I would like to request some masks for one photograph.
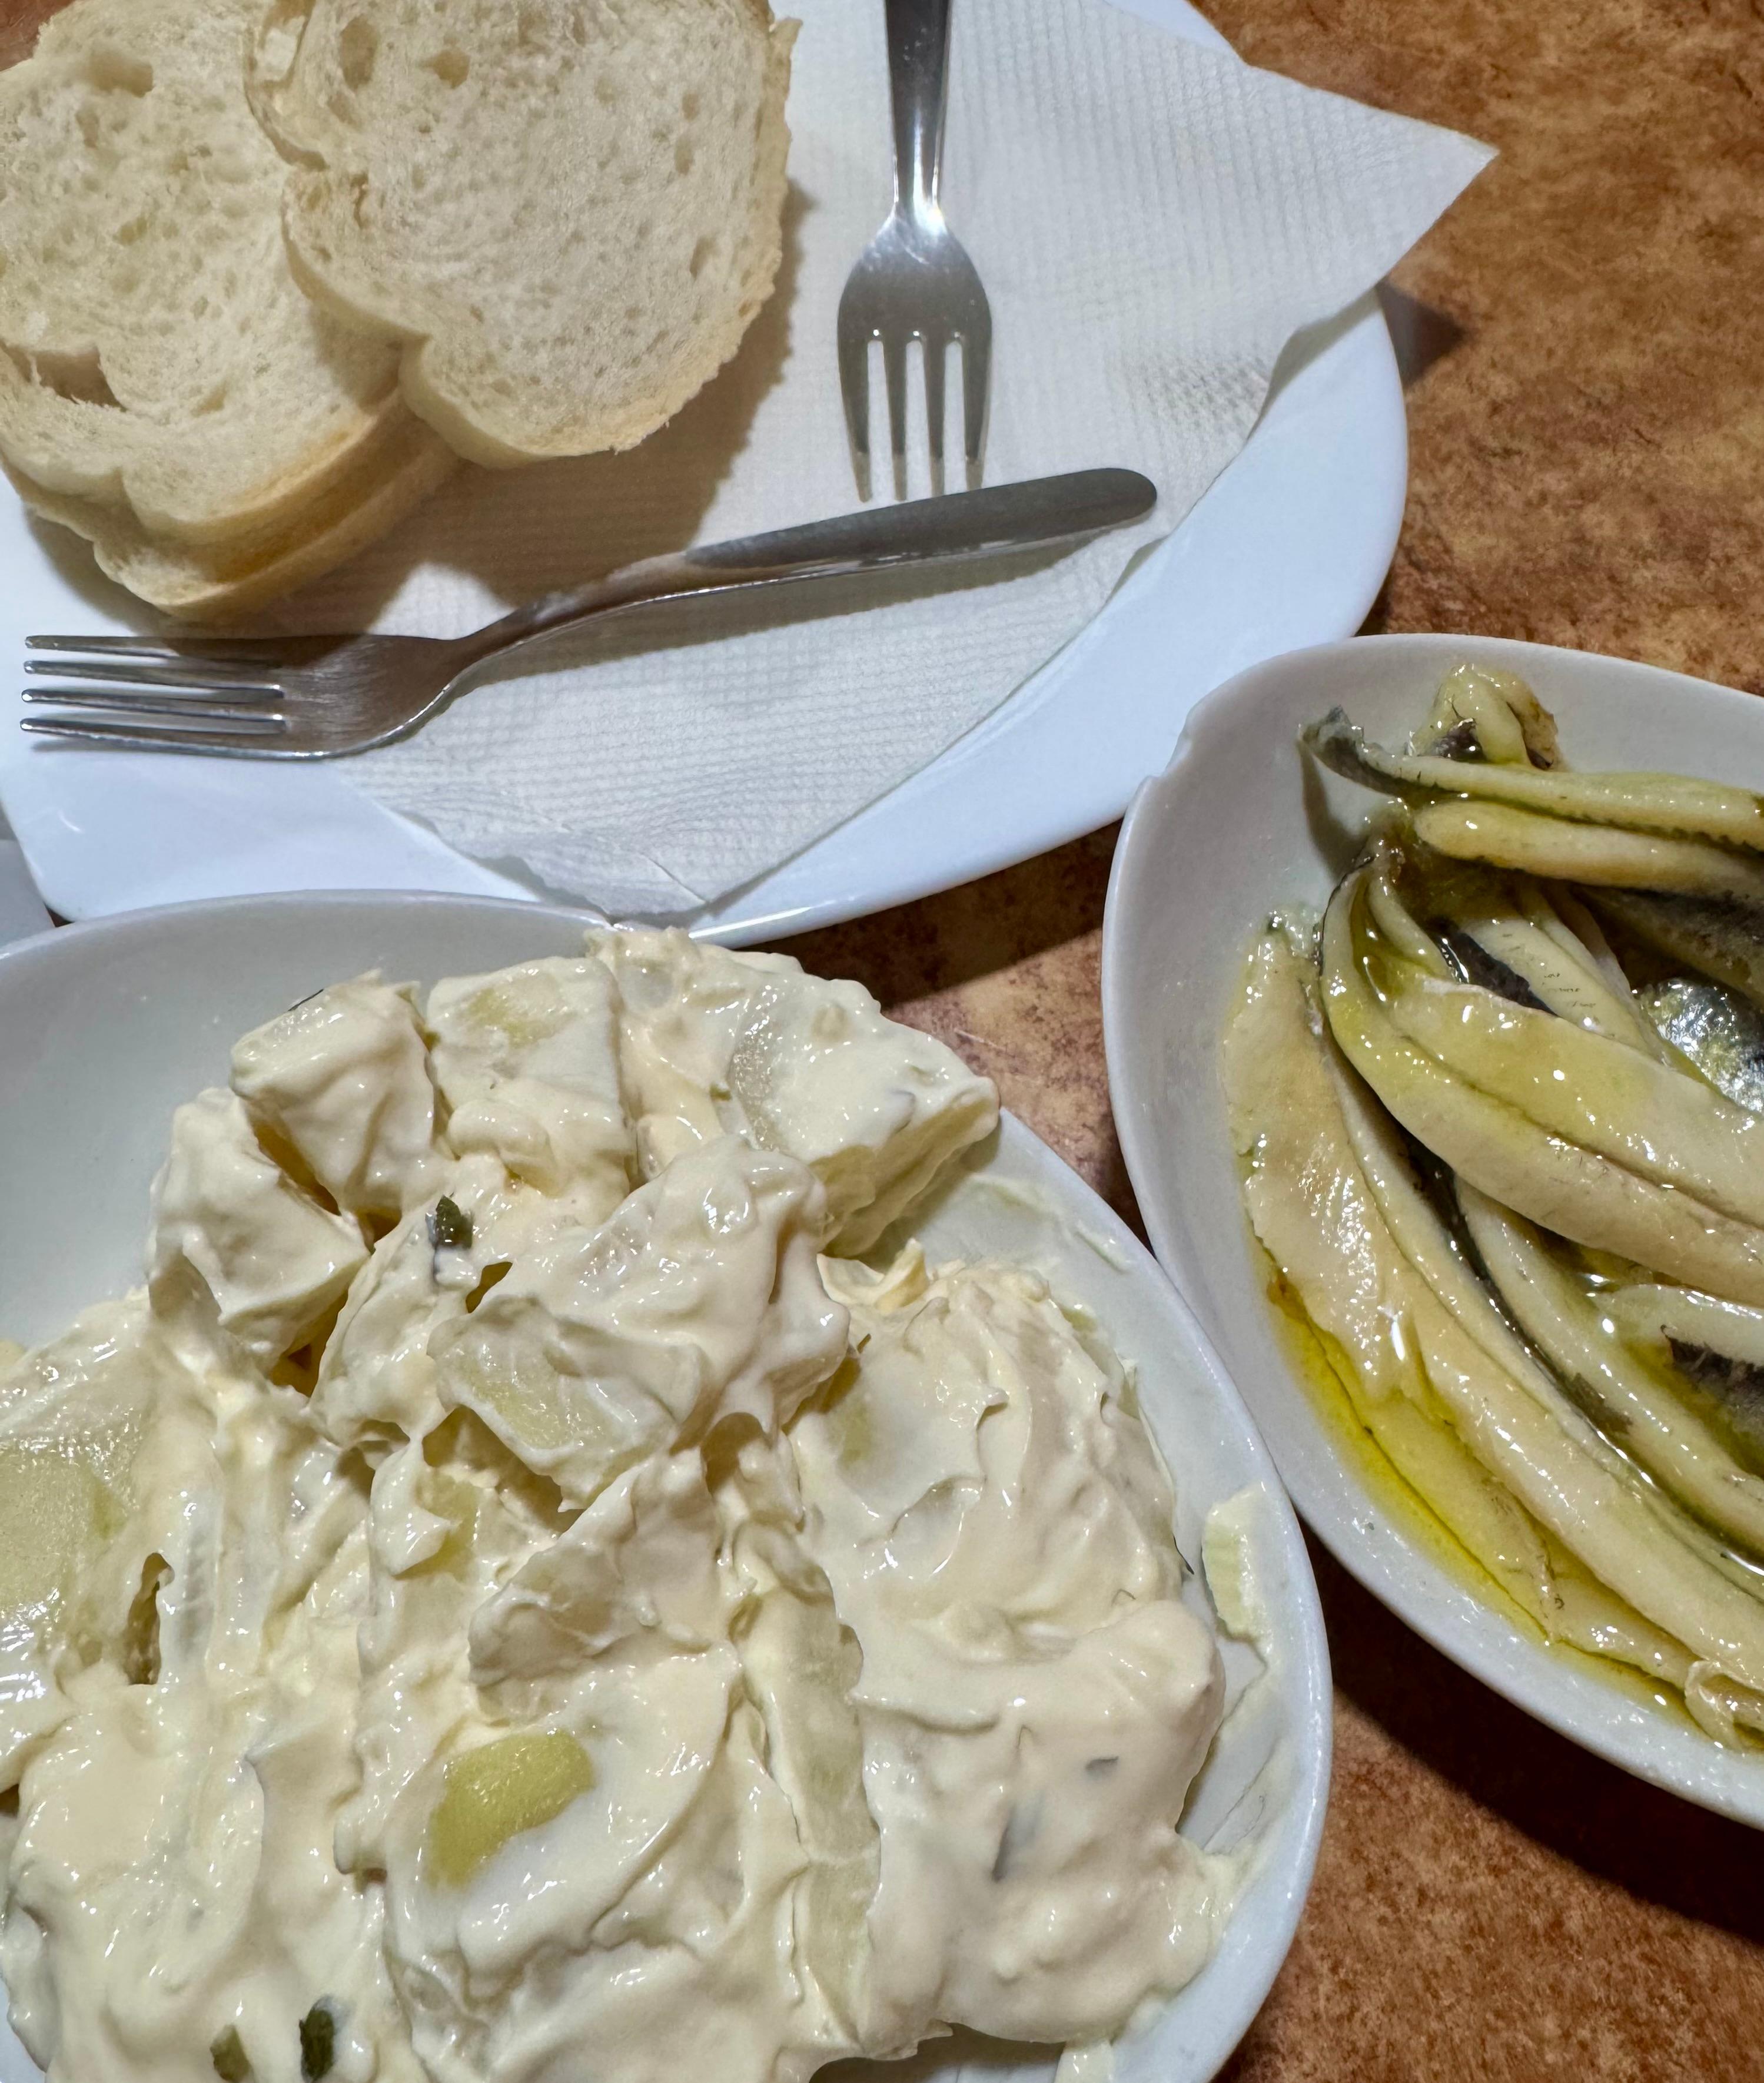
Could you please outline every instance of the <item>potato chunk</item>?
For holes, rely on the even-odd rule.
[[[430,1819],[426,1843],[426,1865],[430,1874],[444,1886],[462,1886],[511,1837],[550,1822],[597,1782],[593,1761],[579,1741],[565,1730],[516,1733],[469,1751],[446,1766],[443,1794]]]

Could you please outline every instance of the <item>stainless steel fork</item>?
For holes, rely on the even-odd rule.
[[[939,190],[952,0],[885,0],[895,158],[894,201],[891,214],[854,267],[843,289],[836,323],[841,383],[860,498],[868,501],[872,486],[869,430],[869,349],[872,340],[881,343],[896,496],[904,497],[905,480],[906,362],[909,341],[922,343],[933,492],[944,490],[945,368],[952,344],[961,346],[964,451],[970,488],[981,480],[990,379],[991,315],[981,277],[943,217]]]
[[[32,636],[27,646],[54,656],[28,661],[25,673],[78,683],[26,688],[23,701],[65,712],[27,716],[21,728],[48,737],[135,749],[260,758],[311,759],[357,752],[404,736],[507,651],[597,619],[668,599],[753,591],[792,582],[1071,543],[1142,518],[1157,501],[1156,487],[1130,470],[1098,469],[866,511],[638,562],[580,589],[547,595],[479,630],[451,640],[379,634],[264,640]]]

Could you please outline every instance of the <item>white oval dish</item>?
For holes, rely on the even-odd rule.
[[[84,1304],[137,1282],[149,1183],[162,1154],[171,1109],[205,1083],[224,1081],[233,1038],[325,983],[371,968],[424,980],[580,949],[583,915],[549,906],[463,897],[348,894],[229,900],[135,914],[49,933],[0,951],[0,1328],[28,1341],[60,1330]],[[1226,1643],[1227,1680],[1241,1697],[1195,1786],[1184,1825],[1203,1844],[1245,1849],[1248,1873],[1213,1956],[1196,1981],[1122,2043],[1118,2083],[1205,2083],[1223,2062],[1259,2008],[1289,1947],[1314,1867],[1330,1772],[1330,1682],[1320,1610],[1299,1529],[1243,1406],[1185,1306],[1127,1227],[1044,1144],[1011,1118],[914,1227],[939,1257],[1002,1253],[1044,1268],[1062,1300],[1088,1308],[1137,1372],[1146,1417],[1177,1479],[1179,1545],[1193,1563],[1206,1510],[1250,1485],[1264,1491],[1253,1544],[1272,1636],[1267,1676],[1247,1647]],[[1013,2064],[957,2039],[926,2051],[905,2072],[927,2083],[982,2072],[988,2083],[1049,2078],[1053,2064],[1038,2056]],[[0,2083],[36,2083],[39,2071],[0,2026]],[[899,2064],[876,2074],[905,2083]]]
[[[1568,762],[1584,767],[1667,769],[1764,789],[1764,712],[1753,697],[1648,665],[1517,641],[1429,634],[1361,639],[1294,653],[1250,669],[1217,690],[1192,712],[1169,770],[1142,788],[1129,811],[1113,865],[1102,957],[1104,1024],[1113,1107],[1126,1164],[1154,1248],[1230,1370],[1302,1513],[1343,1565],[1420,1634],[1496,1692],[1570,1739],[1652,1783],[1736,1819],[1764,1827],[1764,1758],[1723,1750],[1679,1717],[1619,1689],[1581,1662],[1548,1650],[1449,1573],[1372,1498],[1282,1353],[1252,1255],[1218,1072],[1218,1039],[1256,926],[1280,902],[1321,903],[1352,855],[1375,801],[1300,755],[1298,731],[1338,703],[1377,741],[1398,742],[1417,724],[1445,670],[1466,658],[1521,674],[1557,717]]]
[[[750,884],[680,921],[703,936],[740,945],[825,925],[939,891],[1062,844],[1118,817],[1139,781],[1167,760],[1188,706],[1251,660],[1357,628],[1382,582],[1398,539],[1407,482],[1407,429],[1398,365],[1378,299],[1371,294],[1290,345],[1246,446],[1175,530],[1124,582],[1095,621],[971,732],[877,801]],[[533,894],[526,878],[457,852],[428,827],[386,809],[348,782],[347,763],[257,763],[61,747],[23,736],[10,716],[0,724],[0,797],[44,898],[70,919],[243,893],[373,886],[521,897]],[[139,627],[141,613],[55,530],[38,530],[0,482],[0,657],[15,661],[31,632]],[[1226,41],[1186,0],[1125,0],[1130,11],[1212,49]]]

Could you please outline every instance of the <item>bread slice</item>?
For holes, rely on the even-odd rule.
[[[280,232],[285,165],[254,118],[245,91],[245,65],[263,0],[75,0],[44,25],[32,56],[0,77],[0,457],[49,499],[91,503],[119,541],[142,533],[173,568],[234,537],[294,526],[402,417],[396,351],[314,308],[293,283]]]
[[[400,412],[358,455],[355,465],[310,501],[292,522],[235,532],[223,542],[200,545],[178,543],[150,534],[126,507],[110,506],[42,486],[8,463],[6,473],[27,506],[87,539],[102,570],[137,595],[179,619],[210,623],[230,622],[319,576],[386,532],[458,465],[454,452],[415,416]]]
[[[667,420],[731,355],[772,288],[779,264],[787,133],[783,117],[795,23],[774,23],[766,0],[284,0],[268,21],[254,64],[254,104],[292,160],[283,220],[296,277],[314,298],[377,336],[403,343],[402,391],[410,406],[466,458],[492,465],[631,446]]]

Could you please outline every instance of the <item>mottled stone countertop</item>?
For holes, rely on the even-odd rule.
[[[1764,11],[1744,0],[1201,0],[1251,62],[1489,141],[1502,155],[1398,272],[1386,303],[1407,381],[1412,470],[1402,542],[1368,630],[1479,632],[1621,653],[1764,693]],[[1231,2083],[1653,2083],[1764,2079],[1764,1841],[1625,1777],[1529,1721],[1411,1635],[1313,1544],[1336,1679],[1335,1783],[1315,1886],[1285,1971],[1227,2073]],[[812,968],[860,977],[903,1016],[935,1029],[998,1080],[1006,1101],[1125,1213],[1134,1211],[1111,1122],[1097,1002],[1099,928],[1114,834],[1107,832],[943,897],[790,944]]]
[[[1244,57],[1315,85],[1475,133],[1502,155],[1398,273],[1386,301],[1407,387],[1412,471],[1403,539],[1368,630],[1456,630],[1512,636],[1635,657],[1764,693],[1764,78],[1763,0],[1201,0]],[[1315,1546],[1336,1677],[1335,1783],[1316,1882],[1289,1960],[1227,2074],[1232,2083],[1627,2083],[1764,2080],[1764,1842],[1585,1756],[1462,1675],[1391,1617]],[[901,1015],[937,1031],[998,1080],[1006,1101],[1136,1221],[1110,1115],[1097,1001],[1099,934],[1112,831],[943,897],[791,944],[814,969],[861,978]],[[0,0],[0,64],[19,55],[53,0]]]

